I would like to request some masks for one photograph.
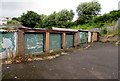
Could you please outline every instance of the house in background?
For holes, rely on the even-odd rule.
[[[0,17],[0,25],[8,24],[7,23],[7,21],[9,21],[13,19],[9,17]]]
[[[21,24],[17,23],[16,23],[12,25],[0,25],[0,28],[5,29],[16,29],[20,28],[24,28],[26,27]]]

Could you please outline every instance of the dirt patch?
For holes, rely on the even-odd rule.
[[[107,43],[108,42],[112,43],[116,45],[120,45],[120,40],[119,39],[120,37],[116,36],[108,36],[106,37],[100,37],[99,41],[102,42]]]

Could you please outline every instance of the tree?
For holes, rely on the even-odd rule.
[[[98,16],[93,18],[92,21],[92,23],[105,23],[110,22],[111,23],[113,21],[117,21],[119,19],[120,15],[120,10],[114,10],[110,12],[110,13],[102,15],[103,16]]]
[[[12,25],[16,23],[20,24],[20,22],[15,20],[9,20],[11,21],[7,21],[7,25]]]
[[[17,21],[21,22],[21,17],[16,18],[18,17],[14,17],[11,19]]]
[[[44,23],[43,22],[45,21],[43,21],[47,16],[43,14],[41,14],[40,17],[41,23],[37,22],[39,23],[36,23],[35,28],[44,28]]]
[[[41,25],[41,20],[40,15],[32,11],[27,11],[26,15],[24,12],[21,16],[21,20],[22,24],[23,25],[27,27],[33,28],[37,25],[39,24],[39,26],[41,26],[40,23]]]
[[[99,13],[101,9],[101,5],[97,2],[85,2],[80,4],[79,4],[76,11],[77,11],[78,15],[78,16],[77,22],[80,24],[84,24],[89,22],[89,20],[90,20],[94,17],[98,15],[99,15]]]
[[[49,15],[44,18],[43,18],[42,22],[43,20],[43,27],[54,26],[56,25],[55,19],[56,17],[56,12],[53,12],[53,13]]]
[[[64,24],[65,28],[69,28],[73,26],[76,26],[76,22],[65,22]]]
[[[55,20],[57,25],[62,26],[63,26],[63,24],[69,21],[72,21],[74,16],[74,12],[71,10],[69,11],[65,9],[61,10],[61,11],[57,13]]]
[[[43,17],[42,24],[43,22],[43,27],[46,27],[51,28],[52,26],[56,26],[59,27],[57,26],[61,27],[65,26],[64,27],[69,25],[64,23],[72,21],[74,16],[74,12],[71,10],[69,11],[65,9],[63,10],[62,10],[59,12],[58,13],[54,12],[53,13],[49,15],[44,18]]]
[[[20,22],[21,22],[21,24],[27,27],[36,28],[42,28],[40,27],[45,28],[46,27],[50,28],[54,26],[58,26],[61,27],[65,25],[68,26],[68,23],[66,24],[64,23],[68,22],[71,22],[72,21],[74,16],[74,12],[71,10],[69,11],[65,9],[63,10],[62,10],[59,12],[58,13],[54,12],[51,14],[47,16],[47,15],[42,14],[40,15],[32,11],[27,11],[27,13],[24,13],[20,16],[22,17],[14,18],[12,19]],[[69,25],[73,25],[71,24],[69,24]]]

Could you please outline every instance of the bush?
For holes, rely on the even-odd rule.
[[[67,28],[69,28],[73,26],[76,26],[76,22],[68,22],[64,23],[64,26]]]
[[[110,12],[110,13],[102,15],[103,16],[98,16],[93,18],[92,21],[94,23],[106,23],[114,21],[117,21],[120,16],[120,10],[114,10]]]
[[[103,36],[101,35],[106,35],[108,32],[106,28],[102,28],[100,31],[100,35]]]
[[[119,25],[116,30],[116,35],[119,36],[120,36],[120,25]]]

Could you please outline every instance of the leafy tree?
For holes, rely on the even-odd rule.
[[[42,24],[41,23],[40,15],[32,11],[27,11],[26,15],[24,12],[21,16],[21,21],[23,26],[24,24],[24,26],[34,28],[38,23]],[[40,24],[40,26],[41,26],[41,25]]]
[[[43,20],[47,17],[46,15],[42,14],[40,16],[41,23],[37,22],[35,26],[35,28],[43,28],[44,26]]]
[[[59,27],[63,27],[67,26],[68,28],[68,25],[64,23],[72,21],[74,16],[74,12],[71,10],[69,11],[65,9],[63,10],[61,10],[61,11],[57,13],[55,12],[49,15],[44,18],[43,17],[42,24],[43,22],[43,27],[45,27],[50,28],[54,26]]]
[[[18,17],[14,17],[11,19],[17,21],[21,22],[21,17],[16,18]]]
[[[101,9],[101,5],[97,2],[85,2],[80,4],[79,4],[77,8],[78,17],[77,22],[80,24],[84,24],[89,22],[89,20],[98,15],[99,15],[99,13]]]
[[[13,16],[12,20],[17,20],[18,22],[18,18],[14,17]]]
[[[108,33],[108,32],[107,28],[102,28],[100,31],[100,35],[104,35]]]
[[[42,28],[40,27],[44,28],[48,28],[48,29],[54,26],[59,27],[57,26],[61,27],[65,27],[66,25],[66,27],[73,26],[73,22],[70,21],[72,21],[74,16],[74,12],[71,10],[69,11],[65,9],[64,9],[59,12],[58,13],[54,12],[51,14],[47,16],[47,15],[42,14],[40,15],[35,12],[31,11],[27,11],[27,13],[24,13],[20,16],[22,17],[15,18],[14,16],[13,20],[21,22],[21,24],[27,27],[36,28]]]
[[[64,25],[66,28],[69,28],[73,26],[76,26],[76,22],[65,22]]]
[[[56,16],[56,12],[53,13],[44,18],[43,18],[42,22],[43,20],[43,27],[51,26],[55,26],[56,24],[55,20]]]
[[[103,16],[98,16],[93,18],[92,21],[94,23],[105,23],[115,21],[119,20],[117,19],[120,18],[120,10],[113,10],[115,11],[111,11],[110,13],[102,15]]]
[[[65,9],[64,9],[59,12],[57,14],[55,18],[56,24],[60,26],[63,26],[64,23],[70,21],[72,21],[74,16],[74,12],[71,10],[69,11]]]
[[[11,21],[7,21],[7,25],[12,25],[16,23],[19,23],[20,25],[20,22],[15,20],[9,20]]]

